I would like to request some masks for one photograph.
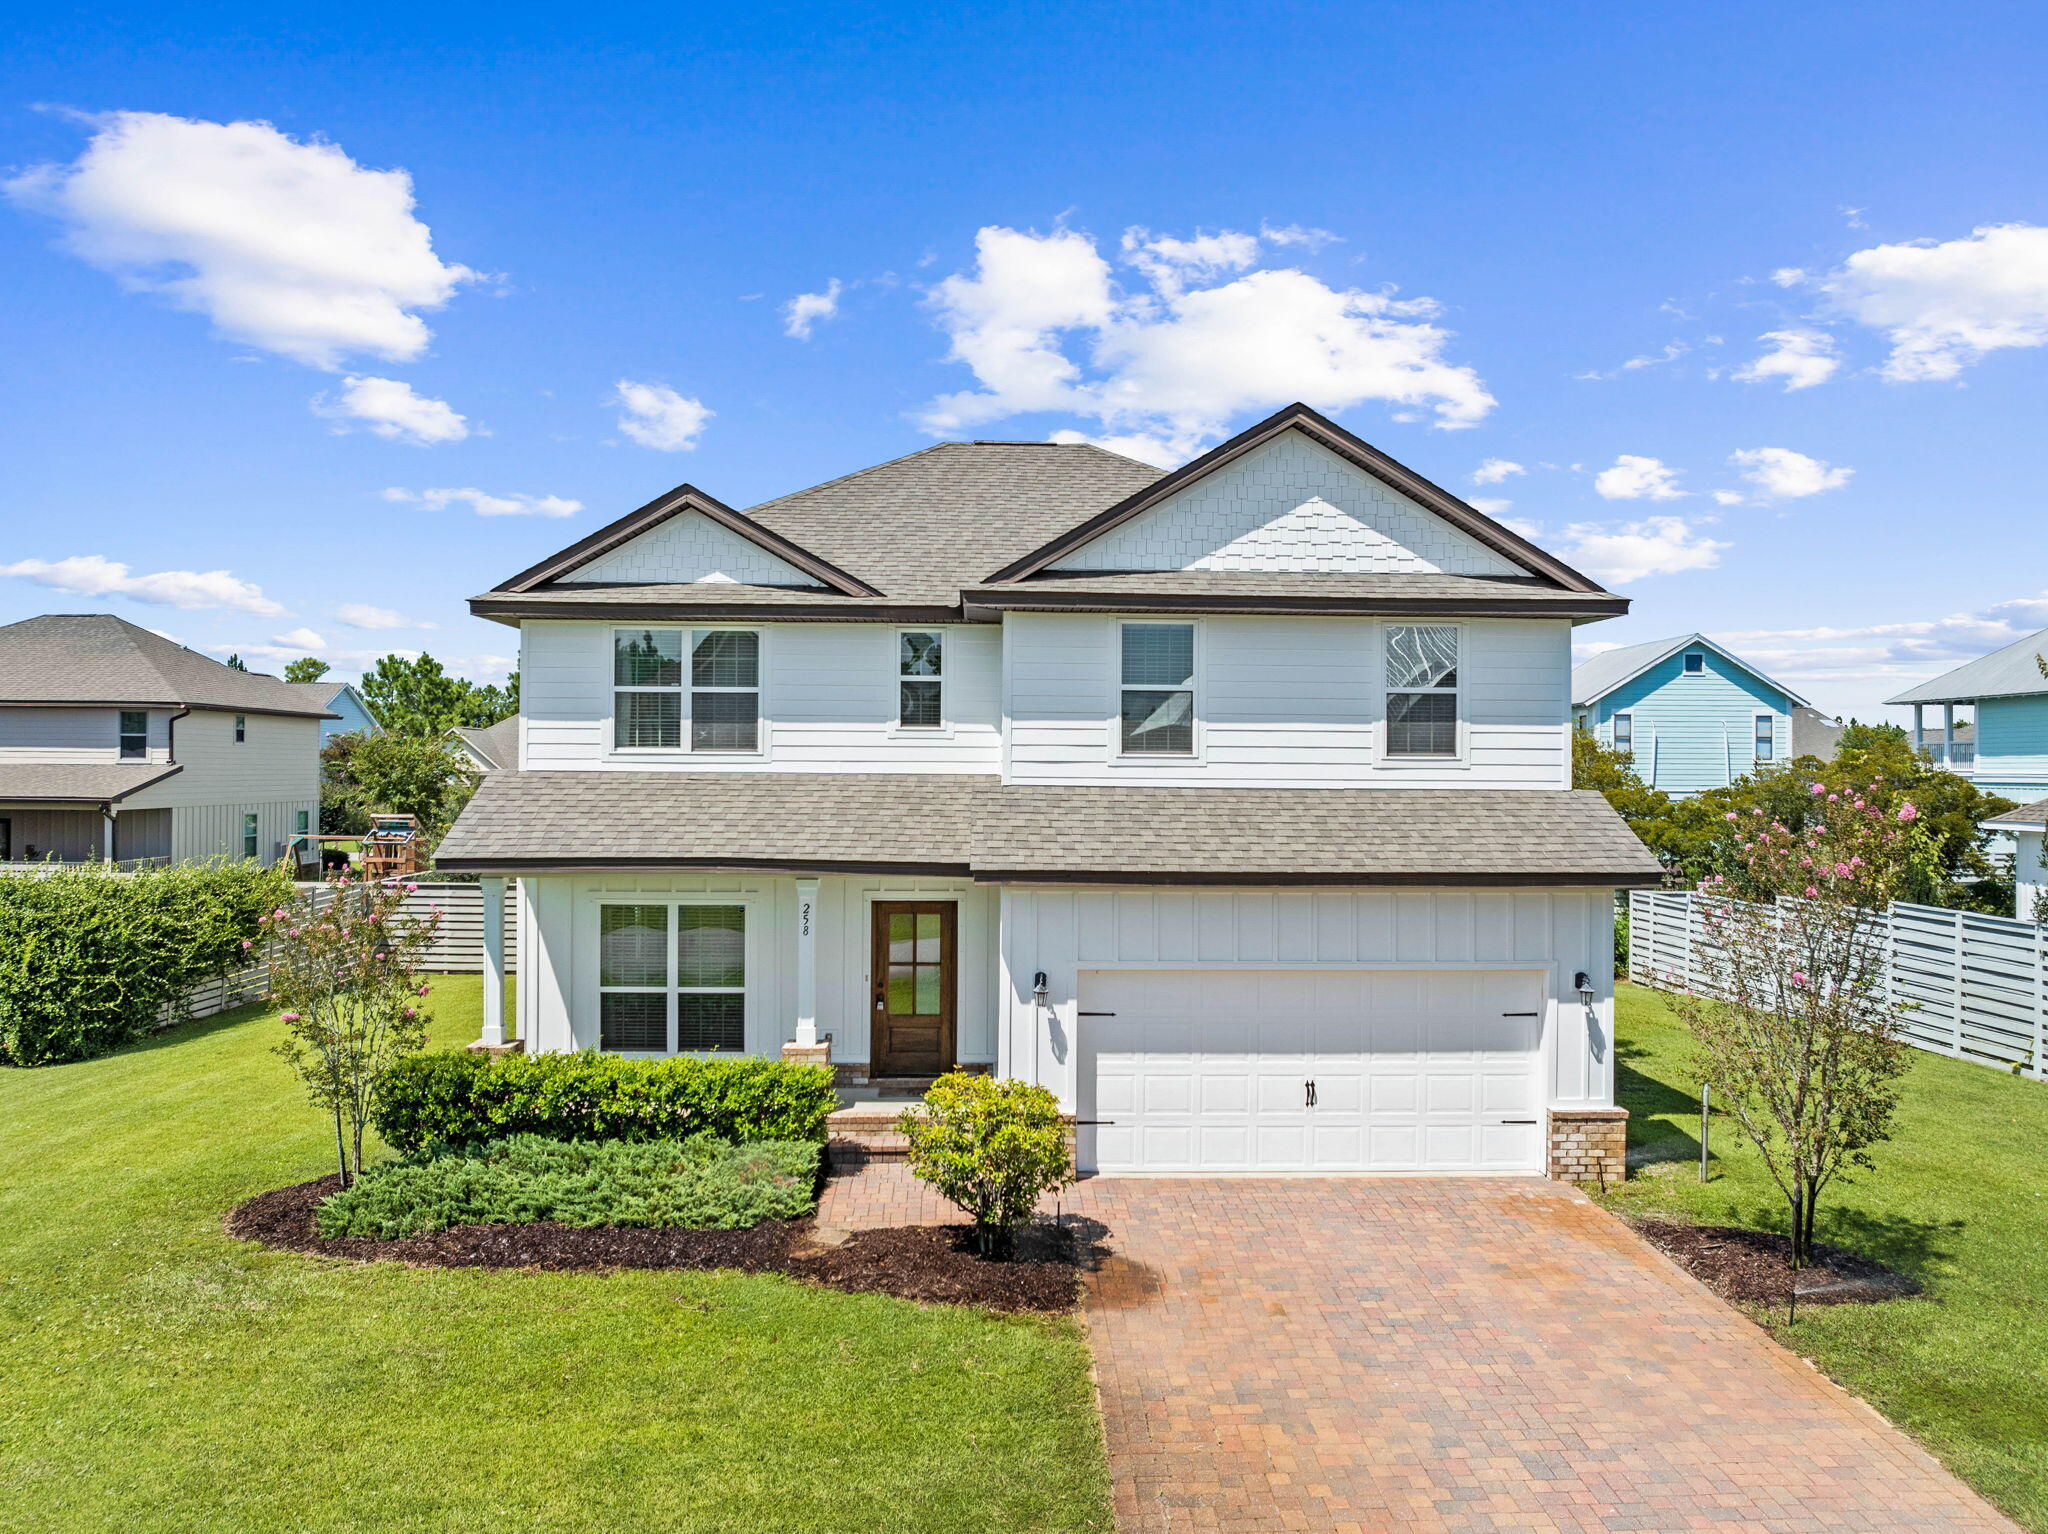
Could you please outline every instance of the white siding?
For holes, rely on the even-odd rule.
[[[998,1073],[1037,1081],[1056,1091],[1070,1108],[1076,1102],[1076,1030],[1089,1024],[1077,1015],[1076,992],[1082,971],[1112,969],[1371,967],[1394,969],[1449,967],[1533,973],[1543,982],[1542,1071],[1552,1106],[1610,1105],[1614,1086],[1611,1035],[1613,896],[1610,890],[1486,891],[1464,890],[1369,891],[1238,889],[1005,889],[1001,894],[1002,1004]],[[1581,1004],[1572,985],[1578,971],[1587,973],[1597,996],[1592,1008]],[[1033,975],[1046,973],[1049,1001],[1041,1013],[1032,998]]]
[[[806,623],[752,626],[761,632],[762,755],[733,756],[689,751],[611,753],[612,624],[529,621],[521,627],[522,765],[528,769],[855,772],[997,772],[1000,764],[999,631],[993,624],[943,627],[946,729],[905,731],[898,728],[898,628],[879,624]]]
[[[1171,570],[1419,572],[1514,576],[1527,572],[1457,528],[1298,432],[1288,432],[1183,490],[1063,559],[1059,568],[1090,570]]]
[[[1467,787],[1552,789],[1569,787],[1570,626],[1565,620],[1468,620],[1461,624],[1462,756],[1447,762],[1384,761],[1377,740],[1384,712],[1382,624],[1369,618],[1213,617],[1198,620],[1198,752],[1194,758],[1119,759],[1115,754],[1118,669],[1117,619],[1106,616],[1011,614],[1005,620],[1009,782],[1171,784],[1225,787]]]
[[[775,555],[694,511],[672,518],[572,573],[576,582],[665,583],[714,582],[816,587],[818,581]]]
[[[119,762],[119,709],[93,707],[0,707],[0,763],[102,764]],[[169,760],[168,709],[148,710],[148,761],[161,763]]]
[[[297,812],[306,811],[317,831],[319,721],[311,718],[247,714],[245,741],[233,741],[233,713],[201,709],[175,721],[175,758],[182,771],[123,800],[123,809],[173,808],[171,856],[179,860],[223,855],[239,857],[243,851],[242,816],[252,811],[258,814],[258,857],[273,861],[295,830]]]
[[[597,1047],[596,908],[603,900],[672,894],[726,894],[749,905],[748,1052],[771,1056],[795,1036],[795,880],[789,877],[709,874],[622,874],[530,877],[520,881],[523,896],[518,937],[522,973],[517,992],[519,1033],[540,1053]],[[992,1062],[996,1055],[995,891],[963,881],[848,875],[820,879],[817,936],[818,1028],[833,1035],[834,1062],[865,1062],[869,1057],[870,906],[877,900],[954,900],[959,902],[957,1048],[962,1062]]]

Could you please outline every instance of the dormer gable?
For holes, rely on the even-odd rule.
[[[1433,574],[1541,580],[1569,591],[1599,592],[1598,584],[1302,404],[1287,408],[992,575],[992,584],[1066,572],[1193,571],[1262,573]]]

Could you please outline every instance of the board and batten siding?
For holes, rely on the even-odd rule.
[[[748,908],[747,1053],[772,1057],[795,1036],[796,881],[791,876],[618,874],[531,876],[519,881],[517,942],[522,964],[517,999],[519,1033],[538,1053],[598,1048],[598,907],[604,903],[679,896],[729,897]],[[996,892],[965,880],[836,875],[819,880],[816,935],[818,1029],[833,1036],[832,1053],[836,1064],[870,1060],[870,907],[879,900],[950,900],[958,902],[957,1051],[962,1063],[988,1063],[996,1060]]]
[[[120,710],[92,707],[20,707],[0,707],[0,763],[77,764],[114,764],[123,761],[119,754]],[[170,760],[169,709],[144,710],[148,717],[146,762],[163,763]]]
[[[176,860],[243,855],[243,815],[253,812],[258,816],[258,857],[273,861],[296,830],[297,816],[304,811],[316,830],[319,801],[319,719],[254,713],[245,715],[245,741],[234,741],[232,712],[197,709],[175,722],[175,760],[183,770],[124,799],[122,810],[164,808],[173,810],[170,856]]]
[[[1724,786],[1755,769],[1754,722],[1760,713],[1773,716],[1774,762],[1790,759],[1791,704],[1786,695],[1709,648],[1703,652],[1705,671],[1691,676],[1683,673],[1682,651],[1675,653],[1595,702],[1590,722],[1595,737],[1612,744],[1616,713],[1631,714],[1634,759],[1638,774],[1652,786],[1671,794],[1689,795]]]
[[[1265,787],[1560,788],[1569,786],[1570,625],[1562,620],[1460,620],[1461,757],[1454,761],[1388,761],[1379,754],[1384,708],[1384,624],[1374,619],[1327,617],[1207,617],[1196,620],[1198,749],[1195,758],[1119,758],[1116,752],[1119,670],[1118,618],[1094,615],[1010,614],[1005,617],[1005,713],[1009,720],[1008,781],[1019,783]]]
[[[1612,1014],[1613,894],[1607,890],[1406,890],[1176,889],[1142,890],[1004,888],[1001,894],[1002,1010],[997,1072],[1039,1082],[1055,1091],[1070,1111],[1078,1100],[1076,1030],[1090,1025],[1076,1005],[1082,977],[1089,970],[1325,967],[1423,970],[1446,967],[1523,972],[1540,977],[1544,999],[1539,1051],[1549,1106],[1609,1106],[1613,1101]],[[1579,1001],[1573,979],[1583,970],[1596,994],[1591,1007]],[[1032,997],[1034,975],[1045,973],[1049,995],[1043,1008]]]
[[[994,774],[1000,765],[1000,631],[993,625],[944,625],[944,728],[906,731],[898,726],[898,627],[855,623],[734,624],[761,633],[761,754],[611,750],[614,624],[528,620],[521,629],[521,762],[526,770],[952,772]],[[644,626],[705,628],[699,624]]]

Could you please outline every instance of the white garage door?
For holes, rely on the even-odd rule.
[[[1536,1171],[1541,1167],[1537,1053],[1540,987],[1535,975],[1466,971],[1093,971],[1081,975],[1078,1025],[1080,1118],[1101,1121],[1080,1135],[1080,1165],[1099,1171]]]

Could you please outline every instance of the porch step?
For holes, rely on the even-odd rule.
[[[827,1162],[833,1165],[857,1164],[877,1160],[901,1160],[907,1156],[908,1141],[896,1128],[899,1116],[915,1099],[858,1101],[827,1116]]]

